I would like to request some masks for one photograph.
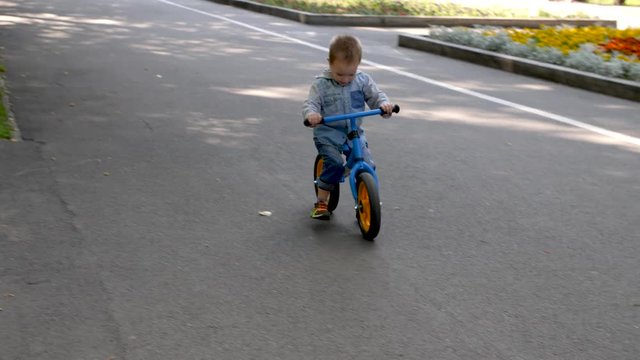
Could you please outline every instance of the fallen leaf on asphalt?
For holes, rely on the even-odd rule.
[[[272,214],[272,212],[268,211],[261,211],[258,213],[262,216],[271,216]]]
[[[157,73],[156,77],[160,78],[164,77],[162,75],[158,74]]]
[[[70,107],[74,107],[77,105],[75,103],[71,102],[67,105]]]
[[[111,175],[110,172],[106,171],[102,173],[104,174],[102,175],[106,176],[110,176]]]

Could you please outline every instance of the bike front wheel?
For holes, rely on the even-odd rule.
[[[337,183],[334,188],[330,193],[328,201],[328,209],[331,213],[335,210],[338,204],[340,195],[340,187]],[[315,161],[314,166],[314,181],[318,179],[318,178],[322,172],[323,168],[323,161],[322,156],[318,154]],[[317,197],[318,191],[318,187],[315,183],[315,193]]]
[[[364,238],[368,240],[374,240],[379,233],[381,222],[381,208],[378,190],[375,180],[371,174],[365,172],[358,174],[356,182],[357,196],[357,202],[356,217],[361,231]]]

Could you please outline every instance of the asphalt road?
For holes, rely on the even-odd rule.
[[[199,0],[33,1],[1,1],[0,36],[14,111],[25,142],[0,142],[0,360],[63,359],[532,359],[639,359],[640,344],[640,146],[556,121],[567,118],[639,139],[638,104],[397,47],[395,30],[312,27]],[[345,31],[361,37],[367,61],[362,66],[403,110],[389,120],[371,118],[367,125],[368,137],[381,179],[383,222],[379,238],[373,243],[362,240],[346,195],[330,222],[312,221],[307,215],[314,200],[311,175],[315,153],[310,131],[301,125],[300,109],[314,75],[324,68],[329,38]],[[272,211],[270,218],[258,215],[261,210]]]

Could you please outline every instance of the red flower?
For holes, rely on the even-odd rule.
[[[640,59],[640,39],[632,37],[625,38],[612,38],[606,43],[598,44],[605,52],[611,52],[615,51],[627,55],[637,55]]]

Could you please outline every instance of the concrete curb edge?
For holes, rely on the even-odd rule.
[[[514,73],[543,79],[612,96],[635,101],[640,101],[640,83],[621,79],[612,78],[564,67],[511,56],[474,48],[440,41],[420,36],[401,34],[398,41],[399,46],[428,52],[474,63]]]

